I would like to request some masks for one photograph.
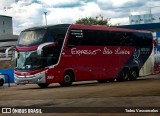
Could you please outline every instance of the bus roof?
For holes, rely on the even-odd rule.
[[[148,33],[152,33],[150,31],[140,30],[127,29],[123,28],[112,27],[108,26],[100,25],[91,25],[77,24],[73,24],[72,23],[71,28],[78,29],[76,28],[81,29],[85,29],[98,30],[102,30],[115,31],[129,32],[139,32]]]
[[[69,27],[73,29],[84,29],[99,30],[103,30],[114,31],[129,32],[139,32],[148,33],[152,33],[149,31],[138,30],[128,29],[120,28],[107,26],[101,25],[93,25],[79,24],[56,24],[58,25],[54,25],[40,26],[34,27],[23,30],[24,31],[34,30],[43,29],[58,28],[69,28]]]
[[[23,31],[27,31],[34,30],[43,29],[56,28],[67,28],[71,25],[69,24],[56,24],[58,25],[54,25],[40,26],[34,27],[23,30]]]

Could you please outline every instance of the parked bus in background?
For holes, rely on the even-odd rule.
[[[46,87],[51,83],[60,83],[61,86],[68,86],[72,84],[72,82],[79,81],[98,80],[98,82],[114,81],[115,79],[118,81],[135,80],[139,75],[139,71],[150,55],[152,51],[152,35],[150,32],[146,31],[131,30],[104,26],[92,25],[65,24],[64,24],[59,24],[61,25],[46,26],[30,28],[23,31],[21,33],[16,46],[15,57],[15,69],[14,73],[15,83],[20,84],[29,84],[33,83],[37,84],[42,88]]]

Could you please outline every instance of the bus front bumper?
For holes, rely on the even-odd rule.
[[[14,80],[16,84],[34,84],[37,83],[35,84],[41,83],[45,83],[46,82],[45,75],[45,71],[38,73],[33,75],[21,76],[14,74]]]

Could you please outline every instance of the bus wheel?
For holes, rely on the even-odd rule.
[[[4,82],[4,80],[2,78],[0,81],[0,86],[3,86]]]
[[[72,73],[68,72],[67,71],[64,75],[63,80],[63,82],[60,82],[60,85],[63,86],[70,86],[71,85],[73,81],[73,77]]]
[[[119,76],[118,76],[116,80],[119,81],[127,81],[129,78],[129,70],[126,68],[124,68],[121,72]]]
[[[129,79],[132,80],[136,80],[138,76],[138,72],[135,68],[131,69],[130,74],[130,75]]]
[[[42,88],[47,88],[49,85],[49,83],[39,83],[38,86]]]

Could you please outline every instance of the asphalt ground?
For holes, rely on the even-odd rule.
[[[118,82],[98,83],[97,81],[75,82],[72,86],[68,87],[60,87],[60,85],[56,83],[52,84],[47,88],[43,89],[39,88],[36,84],[24,85],[18,85],[12,84],[9,88],[7,83],[2,87],[0,87],[0,108],[6,107],[17,108],[40,108],[45,115],[78,115],[76,116],[83,115],[137,115],[137,113],[141,115],[160,115],[157,111],[160,112],[160,74],[156,74],[158,75],[153,75],[142,77],[135,81]],[[139,109],[142,111],[149,111],[146,113],[139,113]]]

